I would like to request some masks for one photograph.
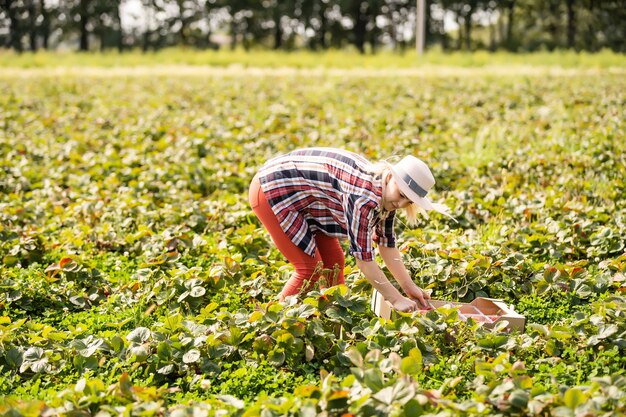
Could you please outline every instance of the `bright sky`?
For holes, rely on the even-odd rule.
[[[122,2],[121,11],[122,24],[125,29],[138,28],[143,28],[147,25],[147,20],[140,0],[127,0]],[[448,12],[446,12],[444,20],[444,27],[446,31],[455,30],[458,26],[456,23],[452,14]],[[173,10],[174,14],[177,10]]]
[[[120,10],[122,25],[124,29],[129,29],[139,27],[144,27],[146,23],[142,5],[140,0],[126,0],[121,3]]]

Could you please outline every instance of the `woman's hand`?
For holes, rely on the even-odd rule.
[[[417,310],[418,306],[416,302],[406,297],[400,297],[399,299],[392,303],[394,309],[401,312],[412,312]]]
[[[429,305],[426,300],[430,299],[430,295],[426,292],[417,286],[415,283],[411,282],[410,284],[406,285],[406,288],[402,288],[408,297],[419,302],[421,306],[425,307]]]
[[[428,306],[426,300],[430,299],[430,295],[418,287],[413,281],[402,260],[402,255],[396,247],[392,248],[381,246],[379,246],[379,252],[389,270],[400,285],[409,299],[417,300],[424,308]]]

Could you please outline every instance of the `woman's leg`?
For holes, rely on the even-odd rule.
[[[322,259],[318,253],[315,257],[308,256],[304,251],[294,244],[281,228],[279,222],[266,199],[259,182],[258,178],[255,176],[251,183],[249,193],[249,198],[250,204],[253,210],[270,235],[272,240],[279,250],[295,268],[295,271],[285,285],[281,293],[281,299],[287,296],[298,294],[302,289],[304,282],[310,282],[303,291],[306,292],[310,290],[312,286],[319,278],[318,274],[314,275],[317,266],[322,264]]]
[[[345,256],[343,250],[337,238],[328,236],[322,233],[317,233],[315,236],[317,250],[323,262],[324,268],[331,271],[330,276],[327,277],[328,285],[331,286],[345,283],[344,282],[344,276]]]

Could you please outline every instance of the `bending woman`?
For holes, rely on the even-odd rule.
[[[394,166],[384,162],[373,164],[360,155],[343,150],[331,148],[308,148],[294,151],[274,158],[265,163],[251,181],[249,199],[252,209],[268,231],[275,245],[294,267],[295,271],[282,290],[281,298],[307,291],[322,277],[332,285],[344,283],[343,271],[345,260],[338,238],[348,238],[350,254],[356,258],[356,263],[370,284],[399,311],[413,311],[418,307],[416,300],[424,305],[429,296],[414,283],[402,260],[401,254],[395,246],[394,220],[397,209],[406,209],[408,221],[414,221],[418,210],[435,210],[447,215],[445,206],[430,202],[425,196],[435,183],[432,173],[424,162],[412,156],[407,156]],[[383,261],[406,295],[402,295],[389,281],[375,260],[374,243],[378,243],[378,250]]]

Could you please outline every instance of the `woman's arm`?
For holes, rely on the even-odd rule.
[[[359,268],[373,287],[380,292],[382,296],[392,304],[394,309],[404,312],[408,312],[416,310],[417,306],[416,302],[403,296],[389,281],[378,264],[374,261],[363,261],[356,258],[356,263]]]
[[[380,245],[378,248],[381,256],[385,264],[396,280],[409,298],[418,300],[423,306],[427,305],[425,300],[430,298],[430,296],[417,286],[412,279],[402,260],[402,256],[399,250],[393,246],[393,248]]]

